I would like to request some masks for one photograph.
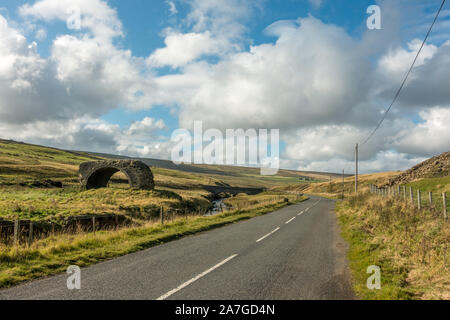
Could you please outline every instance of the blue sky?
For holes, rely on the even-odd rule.
[[[12,83],[11,90],[0,91],[0,111],[4,116],[3,132],[12,132],[11,126],[21,126],[22,132],[8,137],[52,146],[153,157],[168,158],[170,132],[180,127],[189,127],[192,120],[202,120],[208,128],[280,128],[282,143],[282,166],[291,168],[339,171],[351,161],[353,145],[372,129],[392,97],[417,49],[417,42],[423,38],[440,1],[348,0],[232,0],[225,2],[214,0],[109,0],[62,0],[16,1],[4,0],[0,6],[0,15],[5,19],[11,39],[4,43],[6,57],[17,62],[3,77]],[[450,32],[450,9],[446,6],[418,64],[416,73],[379,136],[362,151],[362,169],[369,171],[405,168],[417,161],[448,149],[448,142],[439,140],[422,149],[418,136],[446,134],[445,129],[435,132],[441,118],[435,115],[448,110],[447,89],[441,88],[445,75],[441,75],[439,64],[446,60],[448,36]],[[381,7],[383,29],[370,31],[366,28],[367,8],[374,3]],[[66,9],[72,4],[80,7],[84,24],[81,30],[67,30]],[[421,74],[439,82],[433,87],[420,83]],[[30,51],[24,53],[23,42],[16,34],[23,36]],[[55,128],[69,128],[73,131],[64,134]],[[407,132],[417,132],[417,137],[411,140]]]

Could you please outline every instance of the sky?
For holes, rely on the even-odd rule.
[[[33,1],[1,0],[0,5],[0,137],[66,149],[111,153],[131,156],[169,159],[173,145],[170,134],[178,128],[192,128],[194,121],[202,120],[204,128],[231,129],[267,128],[280,130],[281,148],[280,167],[291,169],[338,172],[353,172],[353,147],[364,140],[377,124],[401,83],[442,0],[230,0],[226,1],[212,0],[43,0]],[[450,4],[447,3],[402,93],[381,127],[368,143],[360,146],[360,167],[362,172],[390,171],[406,169],[429,157],[450,150]],[[368,30],[366,22],[370,15],[366,10],[372,4],[381,8],[381,29]],[[77,26],[72,18],[78,11],[81,18]]]

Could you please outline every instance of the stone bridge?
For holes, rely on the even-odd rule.
[[[137,189],[154,189],[154,181],[151,169],[143,162],[134,160],[107,160],[103,161],[84,162],[79,166],[79,177],[82,187],[89,189],[93,189],[107,187],[109,180],[116,172],[120,171],[124,173],[128,180],[131,187]]]

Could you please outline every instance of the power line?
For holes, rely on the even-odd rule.
[[[414,60],[405,77],[400,87],[397,91],[395,96],[393,100],[386,111],[384,113],[382,118],[376,127],[371,133],[365,140],[362,144],[363,145],[367,143],[380,127],[384,121],[387,116],[393,105],[396,101],[400,94],[418,58],[431,32],[446,1],[447,0],[443,0],[439,9],[427,33],[425,38],[422,43],[416,55]]]

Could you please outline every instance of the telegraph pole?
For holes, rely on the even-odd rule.
[[[358,144],[356,144],[355,151],[355,194],[359,193],[358,192]]]
[[[342,199],[344,199],[344,169],[342,172]]]

